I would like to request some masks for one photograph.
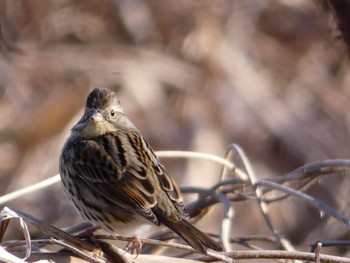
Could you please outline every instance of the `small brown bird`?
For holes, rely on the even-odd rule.
[[[88,95],[83,116],[72,129],[71,133],[64,146],[60,157],[59,168],[64,191],[84,219],[100,227],[110,234],[131,235],[139,236],[145,233],[150,228],[151,224],[158,225],[163,224],[179,235],[198,252],[205,253],[207,247],[222,252],[221,246],[209,236],[196,228],[187,221],[188,215],[185,209],[182,194],[174,180],[168,173],[147,142],[124,113],[115,92],[108,89],[95,89]]]

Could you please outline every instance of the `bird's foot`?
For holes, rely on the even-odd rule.
[[[130,253],[133,254],[136,252],[136,254],[135,258],[139,255],[142,247],[142,243],[139,237],[135,235],[134,235],[132,239],[133,240],[128,241],[124,249],[125,251],[129,251],[130,249]]]
[[[94,232],[101,228],[98,226],[93,226],[91,227],[90,227],[85,230],[77,235],[77,237],[81,238],[86,240],[97,247],[99,247],[100,246],[98,240],[93,236]]]

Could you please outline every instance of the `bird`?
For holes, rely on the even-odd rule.
[[[84,113],[80,119],[73,127],[69,136],[62,149],[59,161],[59,169],[63,189],[69,200],[84,219],[101,228],[109,234],[127,235],[137,237],[146,234],[153,225],[159,226],[164,225],[177,234],[199,253],[206,254],[208,248],[218,251],[222,251],[221,245],[208,235],[191,224],[185,206],[182,194],[177,184],[162,164],[152,148],[140,132],[125,114],[116,93],[108,88],[95,88],[87,96]]]

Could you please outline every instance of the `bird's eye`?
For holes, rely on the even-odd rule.
[[[115,117],[115,115],[116,115],[114,110],[112,109],[110,113],[111,117]]]

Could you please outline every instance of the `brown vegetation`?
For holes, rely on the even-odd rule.
[[[283,175],[306,163],[328,159],[347,159],[350,155],[349,137],[350,87],[346,15],[341,16],[337,1],[324,0],[322,7],[317,1],[221,0],[208,1],[104,0],[65,0],[43,1],[0,0],[0,196],[57,174],[59,153],[71,126],[76,122],[87,94],[94,87],[107,87],[118,91],[124,109],[155,150],[187,150],[210,153],[223,156],[229,144],[237,143],[245,150],[259,178]],[[290,198],[270,207],[273,220],[280,232],[298,249],[308,252],[310,244],[320,239],[345,239],[349,237],[348,228],[321,214],[318,210]],[[82,221],[66,199],[59,184],[11,202],[13,206],[60,228]],[[163,160],[168,170],[180,184],[208,187],[217,181],[220,167],[205,161]],[[349,180],[346,175],[323,178],[306,192],[349,217]],[[235,211],[232,229],[233,237],[270,233],[261,218],[256,202],[238,202],[233,204]],[[212,216],[199,221],[198,228],[205,228],[208,222],[219,221],[219,217]],[[346,256],[348,249],[328,250],[337,255]],[[14,232],[7,238],[19,238],[18,233]],[[209,228],[205,231],[214,232],[216,228]]]

